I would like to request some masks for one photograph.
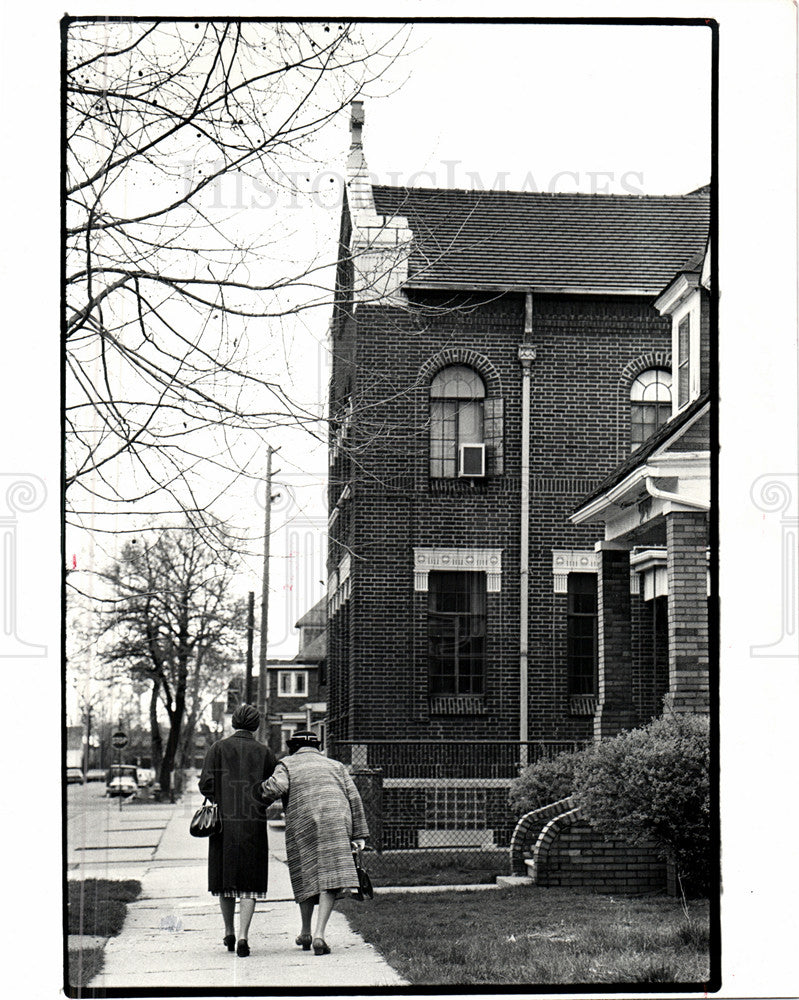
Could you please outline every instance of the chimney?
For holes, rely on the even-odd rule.
[[[352,139],[351,148],[362,148],[362,131],[365,117],[363,101],[351,101],[351,119],[350,126]]]
[[[347,161],[347,167],[350,177],[368,174],[363,150],[362,131],[364,123],[364,109],[362,101],[352,101],[351,106],[350,128],[351,134],[351,146]]]
[[[407,258],[412,237],[406,218],[397,216],[387,218],[377,214],[372,186],[373,182],[364,154],[362,134],[365,118],[363,101],[351,101],[350,127],[351,144],[347,160],[346,200],[352,226],[349,248],[354,269],[353,288],[353,299],[356,305],[361,302],[390,305],[405,304],[402,287],[408,276]]]

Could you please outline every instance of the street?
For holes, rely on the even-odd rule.
[[[171,805],[138,800],[123,800],[120,806],[119,798],[105,797],[105,781],[67,785],[67,867],[69,877],[108,877],[108,868],[123,869],[116,877],[128,877],[141,863],[151,860],[165,826],[176,807]]]
[[[120,806],[119,799],[105,797],[105,781],[67,785],[67,872],[69,878],[132,878],[147,863],[152,861],[160,844],[164,829],[171,818],[177,814],[185,825],[185,839],[198,859],[205,858],[206,844],[188,837],[189,823],[194,810],[191,797],[175,804],[153,802],[145,799],[124,800]],[[270,852],[285,859],[284,835],[281,825],[270,824]],[[196,785],[196,773],[187,772],[187,787],[194,789]],[[180,864],[186,860],[181,853]],[[162,849],[159,855],[167,856]]]

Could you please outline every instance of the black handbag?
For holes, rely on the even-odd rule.
[[[222,824],[217,803],[209,802],[206,797],[203,804],[196,812],[191,821],[189,831],[193,837],[209,837],[222,831]]]
[[[370,877],[368,873],[363,867],[360,860],[360,850],[353,850],[353,859],[355,866],[359,884],[358,889],[352,894],[352,898],[361,901],[368,899],[373,899],[374,892]]]

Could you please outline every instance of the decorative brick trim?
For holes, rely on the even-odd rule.
[[[510,861],[512,874],[523,875],[527,873],[524,854],[525,848],[532,845],[533,838],[537,838],[544,824],[549,820],[573,808],[574,804],[573,797],[569,797],[531,811],[525,814],[518,822],[512,834],[510,845]]]
[[[488,709],[482,696],[430,696],[429,711],[431,715],[480,715],[488,713]]]
[[[597,699],[595,695],[570,695],[568,705],[568,714],[571,716],[593,717],[596,711],[597,705]]]
[[[502,565],[502,548],[424,548],[414,547],[414,591],[425,593],[428,589],[428,575],[430,571],[473,571],[486,573],[486,593],[498,593],[501,589]]]
[[[471,495],[488,492],[488,478],[478,480],[462,478],[428,478],[425,481],[430,493],[436,494],[459,495]]]
[[[620,386],[625,387],[628,391],[636,377],[646,370],[654,368],[672,369],[672,359],[671,350],[655,350],[644,353],[628,363],[622,371],[619,380]]]
[[[599,554],[593,550],[552,550],[553,562],[552,566],[554,590],[555,594],[568,594],[568,575],[573,572],[590,573],[599,573]]]
[[[461,364],[474,368],[485,381],[488,396],[503,396],[502,380],[496,368],[488,357],[472,349],[461,347],[455,347],[442,350],[424,362],[419,371],[419,378],[422,384],[427,384],[438,371],[451,364]]]

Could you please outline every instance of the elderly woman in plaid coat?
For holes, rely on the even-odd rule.
[[[312,947],[316,955],[330,954],[330,949],[324,939],[326,925],[337,897],[350,889],[357,889],[359,884],[352,853],[354,849],[363,849],[368,831],[362,800],[344,764],[321,755],[319,737],[311,731],[296,732],[288,741],[289,756],[280,761],[271,777],[260,785],[266,802],[283,798],[286,823],[286,852],[293,893],[300,907],[302,930],[295,942],[307,951]],[[311,934],[313,911],[318,902],[315,931]]]

